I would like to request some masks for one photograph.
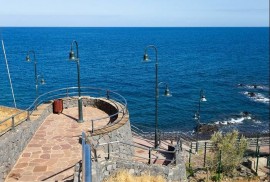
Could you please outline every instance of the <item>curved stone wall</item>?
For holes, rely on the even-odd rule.
[[[53,112],[53,101],[50,101],[37,107],[39,108],[33,112],[30,117],[30,121],[23,122],[15,128],[15,131],[11,131],[6,133],[0,137],[0,154],[1,152],[0,161],[0,181],[3,181],[16,162],[22,152],[28,143],[31,139],[38,128],[46,118],[49,115]],[[119,103],[112,100],[97,98],[83,97],[83,106],[92,106],[97,108],[105,112],[109,115],[116,114],[115,116],[111,118],[110,123],[110,127],[120,127],[119,129],[106,135],[109,139],[122,138],[124,133],[130,136],[131,140],[131,132],[129,122],[129,120],[125,120],[127,125],[124,124],[125,127],[121,129],[122,118],[127,119],[120,114],[122,116],[117,115]],[[63,108],[77,107],[78,102],[76,97],[72,98],[71,97],[67,98],[63,98]],[[98,134],[102,131],[101,127],[96,134],[99,139]],[[119,134],[118,132],[123,132],[123,134]],[[109,131],[104,129],[103,131]],[[110,139],[105,141],[111,141]],[[113,129],[108,127],[108,128]]]

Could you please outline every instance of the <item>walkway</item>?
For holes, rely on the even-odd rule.
[[[77,108],[64,109],[63,114],[52,114],[47,117],[26,147],[15,165],[9,174],[5,181],[8,182],[18,181],[22,182],[27,181],[73,181],[74,165],[81,160],[82,151],[81,150],[81,145],[79,141],[82,131],[89,131],[91,128],[91,124],[90,119],[93,118],[109,116],[106,113],[96,108],[90,107],[83,107],[84,119],[87,121],[83,123],[77,123],[75,118],[78,118],[78,112]],[[104,119],[95,124],[95,127],[107,124],[110,119]]]

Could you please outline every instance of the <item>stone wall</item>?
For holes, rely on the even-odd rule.
[[[0,162],[1,166],[0,167],[0,181],[3,181],[16,162],[22,152],[38,128],[48,115],[52,113],[52,104],[49,104],[47,108],[44,109],[39,118],[38,118],[34,121],[26,121],[22,123],[15,128],[15,131],[10,131],[6,133],[0,137],[0,155],[1,153]]]
[[[6,177],[16,162],[19,157],[21,153],[24,149],[33,136],[36,131],[41,124],[46,118],[47,116],[51,114],[53,110],[53,105],[51,100],[49,102],[38,107],[38,110],[33,112],[34,117],[30,117],[32,121],[27,121],[23,122],[15,128],[15,131],[10,131],[6,133],[0,137],[0,155],[1,153],[0,162],[1,166],[0,167],[0,181]],[[110,115],[115,113],[118,111],[116,107],[110,103],[114,103],[108,99],[108,101],[101,99],[97,98],[83,97],[83,106],[91,106],[96,107]],[[124,135],[131,135],[131,131],[127,132],[124,126],[124,128],[118,130],[108,135],[103,136],[107,137],[113,140],[115,139],[124,138],[123,134]],[[63,98],[63,105],[64,109],[68,108],[77,107],[78,105],[78,101],[76,97],[74,98],[71,97],[67,98]],[[117,119],[117,115],[116,117],[111,118],[111,122]],[[103,137],[97,139],[104,142]],[[112,150],[115,151],[115,147],[113,145]],[[130,127],[128,121],[128,129]]]
[[[158,165],[152,164],[152,165],[141,163],[135,162],[128,160],[122,160],[118,159],[116,160],[109,160],[102,162],[93,162],[92,167],[92,176],[93,182],[99,182],[120,170],[127,170],[130,174],[139,176],[144,174],[148,175],[149,174],[153,176],[157,176],[158,175],[163,176],[166,180],[167,181],[187,181],[186,174],[185,164],[184,161],[176,165],[167,165],[169,166]],[[178,156],[179,157],[181,157],[181,151]]]
[[[127,145],[128,144],[133,144],[132,134],[129,119],[125,124],[118,128],[109,132],[101,134],[102,135],[89,136],[88,138],[92,146],[96,146],[99,144],[118,141],[121,143],[113,143],[109,145],[109,152],[113,154],[111,155],[117,156],[123,158],[130,158],[131,154],[132,156],[134,152],[133,146]],[[103,145],[98,147],[96,151],[98,156],[101,153],[108,153],[108,145]],[[122,144],[124,143],[128,143],[126,144]]]

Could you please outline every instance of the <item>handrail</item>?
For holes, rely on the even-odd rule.
[[[39,106],[43,103],[50,101],[54,99],[57,99],[65,97],[67,98],[75,96],[76,98],[78,91],[77,93],[77,87],[70,87],[66,88],[62,88],[50,91],[42,94],[37,97],[32,104],[24,110],[18,112],[9,117],[4,119],[5,120],[0,121],[0,125],[10,120],[14,120],[15,117],[27,111],[28,115],[25,119],[20,120],[19,123],[23,122],[28,119],[30,114],[31,115],[35,108],[35,105]],[[82,93],[84,93],[83,97],[84,96],[89,96],[95,98],[103,98],[111,101],[111,99],[112,99],[117,102],[120,107],[117,112],[109,116],[101,118],[103,119],[110,118],[122,113],[124,114],[127,113],[127,102],[125,98],[121,95],[120,94],[113,91],[107,90],[109,89],[104,89],[92,87],[81,87]],[[8,128],[4,132],[0,133],[0,135],[4,134],[6,132],[11,129],[15,127],[15,122],[12,122],[12,126]],[[95,118],[91,120],[93,121],[91,122],[102,120],[99,118]],[[73,92],[73,90],[76,90],[76,91]]]
[[[92,182],[92,168],[91,153],[91,149],[90,145],[86,143],[86,136],[84,132],[82,132],[82,179],[83,177],[82,181],[85,182]]]
[[[262,137],[258,138],[246,138],[248,143],[248,147],[256,147],[257,145],[260,146],[269,146],[270,142],[270,137]],[[205,140],[207,141],[198,141],[198,148],[203,148],[203,147],[207,149],[208,149],[208,150],[213,148],[213,144],[211,143],[214,143],[209,140]],[[191,142],[190,148],[192,149],[192,150],[196,148],[197,142]]]
[[[111,142],[103,143],[99,143],[95,146],[93,146],[94,150],[94,154],[96,150],[99,147],[107,145],[108,147],[108,152],[104,154],[106,154],[108,155],[107,159],[110,159],[110,155],[116,152],[110,152],[110,144],[114,144],[119,143],[131,146],[135,148],[143,149],[144,150],[148,150],[149,154],[149,157],[147,158],[142,157],[134,155],[135,154],[131,154],[125,153],[125,154],[130,156],[142,158],[147,159],[149,160],[148,164],[152,164],[152,151],[156,151],[160,153],[165,153],[174,154],[180,149],[178,145],[173,151],[169,151],[153,148],[155,147],[148,147],[138,146],[130,143],[119,141],[113,141]],[[163,159],[164,161],[168,161],[173,162],[177,160],[175,159],[172,160],[168,159]]]
[[[168,132],[160,130],[160,132],[161,136],[159,137],[163,136],[163,139],[165,135],[175,135],[175,138],[181,139],[180,138],[183,140],[186,140],[188,142],[196,141],[194,139],[183,132],[179,131],[174,131]],[[145,128],[149,128],[149,130],[153,130],[153,128],[140,125],[136,124],[136,126],[133,124],[131,124],[131,128],[133,132],[134,131],[137,134],[143,137],[145,137],[154,136],[154,132],[146,132],[139,128],[140,127]]]

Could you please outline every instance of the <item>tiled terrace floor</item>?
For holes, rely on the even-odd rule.
[[[90,119],[107,116],[106,113],[96,108],[90,107],[83,107],[83,111],[85,122],[81,123],[77,123],[76,118],[78,118],[78,112],[77,108],[73,108],[65,109],[62,114],[52,114],[47,117],[24,150],[17,162],[9,174],[5,181],[7,182],[18,181],[22,182],[25,181],[73,181],[74,165],[81,160],[82,150],[79,141],[82,131],[89,131],[91,128],[91,124]],[[106,125],[110,119],[105,119],[98,122],[98,126]],[[96,123],[94,127],[98,127]]]

